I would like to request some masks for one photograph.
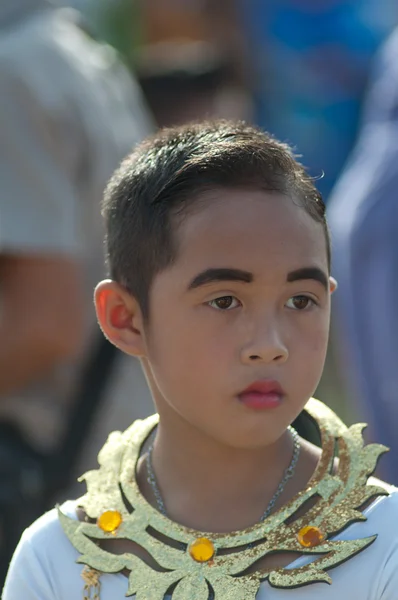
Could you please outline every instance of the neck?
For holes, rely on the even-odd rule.
[[[13,25],[13,24],[23,20],[37,11],[42,10],[49,7],[53,4],[53,0],[0,0],[0,26],[9,25]]]
[[[242,449],[223,446],[194,428],[182,419],[176,419],[173,414],[173,428],[168,421],[167,415],[162,415],[155,439],[153,455],[153,466],[159,488],[165,504],[167,515],[173,520],[192,528],[203,531],[223,532],[246,528],[258,522],[276,491],[286,469],[291,461],[293,453],[293,439],[288,431],[274,444],[265,448],[253,449]],[[142,462],[141,485],[148,498],[152,493],[148,487]],[[286,491],[291,488],[291,484],[286,487]]]

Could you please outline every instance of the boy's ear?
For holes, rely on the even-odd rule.
[[[143,319],[140,307],[136,299],[128,293],[126,289],[114,281],[110,280],[104,280],[97,285],[94,295],[94,299],[97,317],[100,326],[106,338],[112,343],[124,352],[132,356],[141,357],[145,356],[145,345],[143,331]]]
[[[334,293],[337,289],[338,285],[337,280],[333,277],[329,277],[329,283],[330,293]]]

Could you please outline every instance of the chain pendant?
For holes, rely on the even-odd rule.
[[[96,570],[85,566],[83,570],[81,575],[85,583],[83,591],[83,600],[100,600],[100,583],[99,579],[101,574]]]
[[[293,452],[291,461],[289,465],[286,469],[275,493],[271,499],[265,511],[261,517],[260,522],[263,522],[272,512],[277,501],[284,490],[287,483],[294,475],[296,466],[299,458],[301,447],[299,435],[293,427],[289,425],[288,429],[293,441]],[[148,474],[147,480],[151,487],[154,494],[159,512],[167,517],[165,504],[157,483],[156,477],[153,468],[152,456],[153,452],[153,445],[150,445],[146,459],[147,472]]]

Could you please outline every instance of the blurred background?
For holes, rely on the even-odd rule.
[[[98,333],[92,302],[93,289],[104,273],[99,207],[104,185],[120,161],[135,144],[158,127],[204,118],[223,117],[251,121],[293,145],[326,200],[333,243],[333,274],[338,278],[329,355],[317,396],[332,407],[349,424],[358,420],[369,423],[367,436],[392,448],[379,474],[398,485],[396,430],[398,426],[398,318],[395,304],[398,288],[398,69],[398,8],[394,0],[71,0],[67,5],[53,0],[2,0],[0,8],[0,384],[0,585],[21,531],[57,500],[82,494],[75,476],[96,465],[96,455],[111,430],[125,428],[134,420],[154,411],[139,365],[112,348]]]

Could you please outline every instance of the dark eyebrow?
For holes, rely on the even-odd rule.
[[[192,290],[204,285],[216,282],[225,281],[238,281],[248,283],[253,282],[253,277],[252,273],[238,269],[228,268],[210,268],[203,271],[194,277],[188,286],[188,290]]]
[[[320,269],[316,267],[305,267],[288,273],[287,278],[287,282],[293,282],[301,280],[306,280],[311,279],[317,281],[322,284],[322,285],[328,291],[328,278],[326,274]]]

